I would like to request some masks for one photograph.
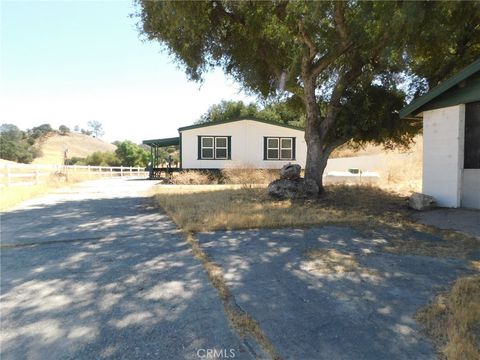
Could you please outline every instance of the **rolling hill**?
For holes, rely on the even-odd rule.
[[[72,132],[65,135],[62,135],[55,133],[50,134],[42,139],[37,145],[41,151],[42,155],[34,160],[32,164],[62,164],[64,159],[64,151],[68,148],[68,158],[77,157],[81,157],[83,158],[97,151],[115,151],[116,146],[93,137],[82,134]]]

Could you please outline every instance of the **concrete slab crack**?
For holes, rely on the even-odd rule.
[[[246,350],[256,359],[282,360],[280,356],[275,349],[270,341],[261,329],[257,321],[242,308],[238,305],[233,296],[224,279],[223,272],[219,265],[215,264],[203,250],[197,240],[191,232],[185,235],[187,243],[191,246],[194,256],[199,259],[208,275],[210,281],[217,291],[219,296],[222,300],[225,312],[233,328],[241,339]]]

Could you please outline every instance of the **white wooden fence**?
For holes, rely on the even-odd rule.
[[[60,179],[68,179],[69,177],[90,179],[108,177],[106,178],[121,177],[148,177],[148,172],[144,168],[138,167],[125,167],[121,166],[117,167],[88,166],[68,165],[51,165],[15,164],[9,163],[0,165],[0,187],[9,186],[28,186],[35,185],[47,182],[53,178]]]

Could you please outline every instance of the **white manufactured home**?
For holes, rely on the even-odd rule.
[[[440,207],[463,207],[480,209],[480,59],[475,62],[454,76],[417,99],[400,111],[400,116],[405,119],[423,119],[423,193],[434,197]]]
[[[214,169],[239,168],[278,169],[288,163],[295,163],[305,167],[306,157],[306,143],[304,137],[304,129],[279,123],[251,118],[240,118],[227,121],[198,124],[179,128],[179,137],[163,139],[147,140],[142,142],[151,147],[152,155],[152,168],[158,168],[158,149],[165,146],[178,145],[180,154],[180,169]]]

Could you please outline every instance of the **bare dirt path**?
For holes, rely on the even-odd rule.
[[[115,179],[88,182],[31,200],[1,216],[1,359],[92,359],[96,358],[133,359],[199,359],[209,349],[234,351],[236,359],[251,358],[231,329],[215,290],[174,224],[164,215],[148,206],[147,192],[153,184],[147,181],[132,181]]]

